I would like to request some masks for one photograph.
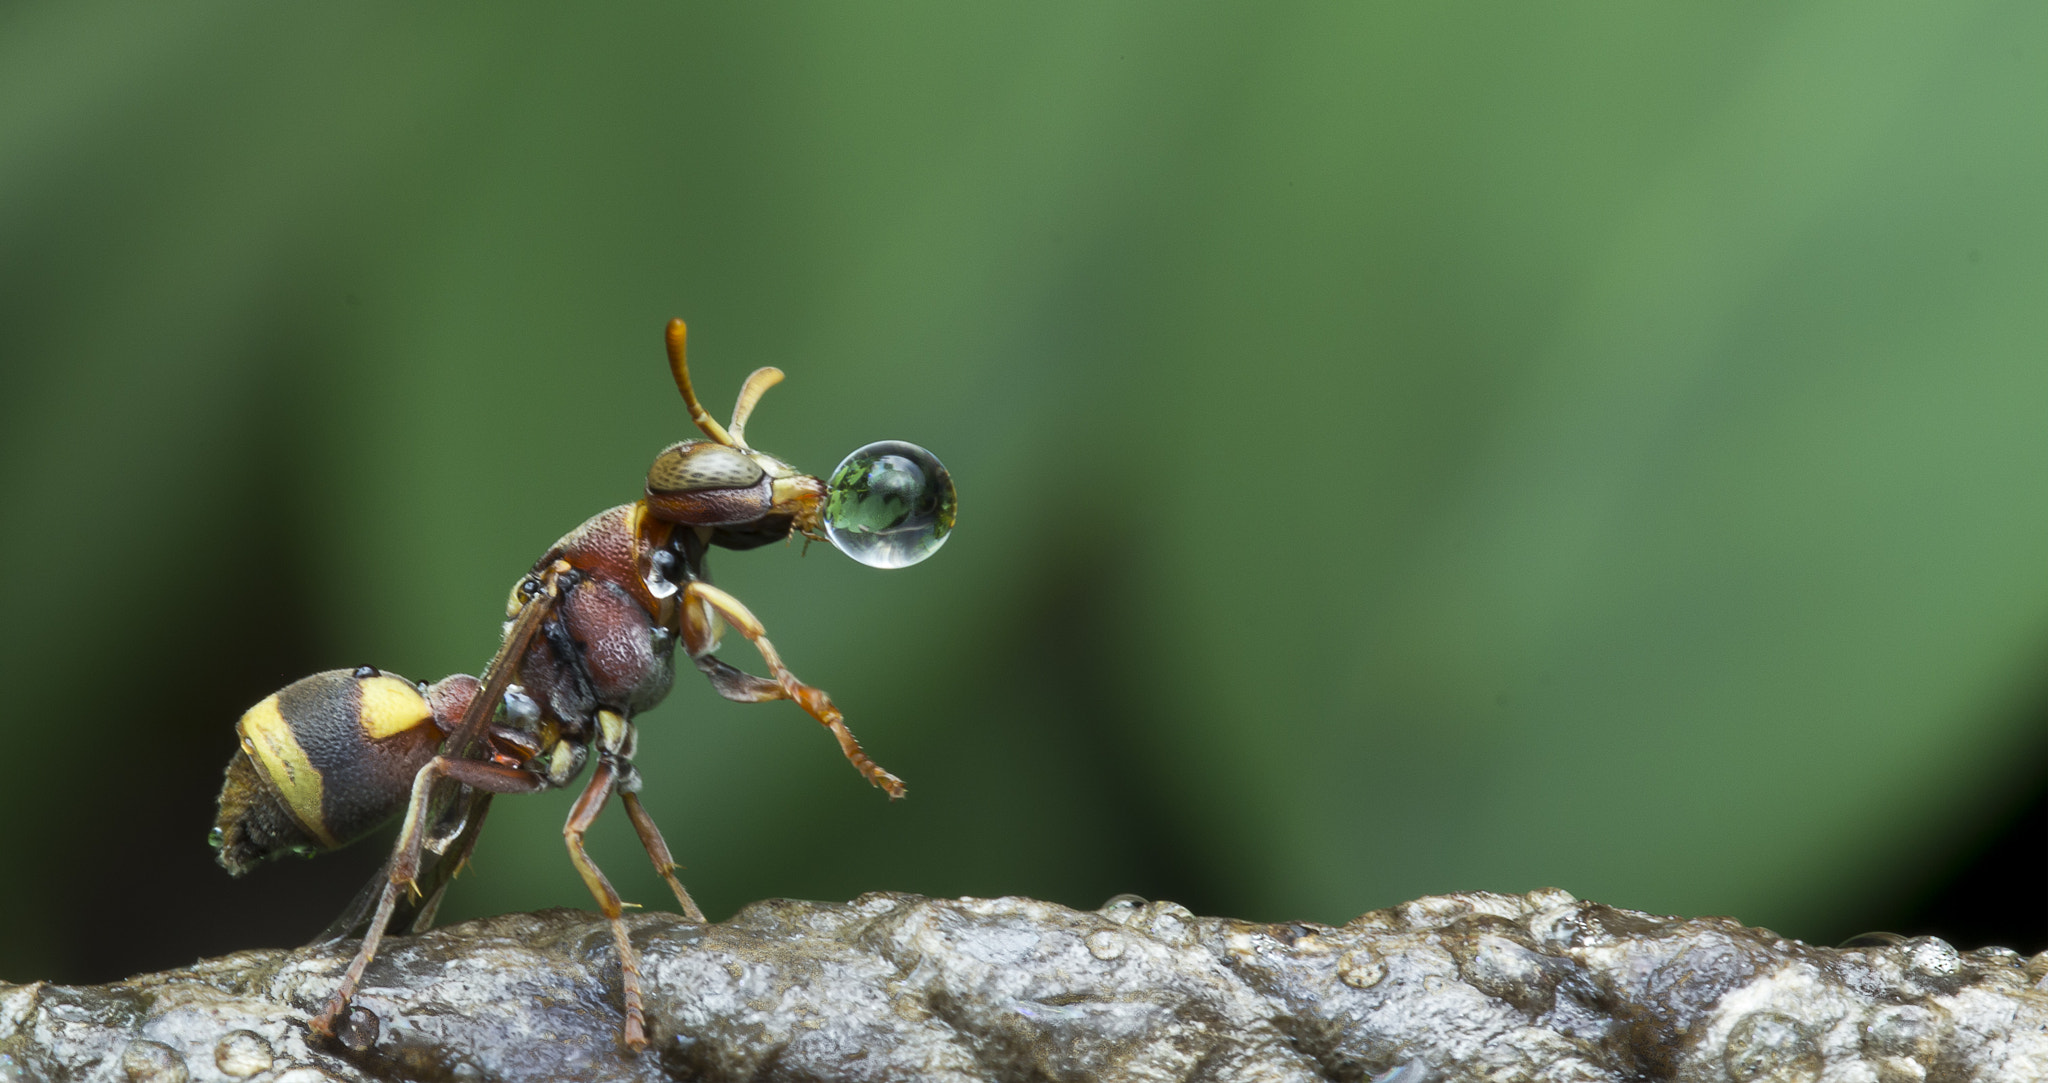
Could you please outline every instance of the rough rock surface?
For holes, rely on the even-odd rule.
[[[1613,909],[1548,889],[1520,897],[1475,893],[1422,899],[1335,927],[1199,918],[1176,904],[1122,897],[1091,913],[1022,898],[944,900],[876,893],[844,905],[768,900],[713,926],[655,914],[631,918],[646,972],[650,1049],[635,1056],[619,1047],[620,977],[604,922],[577,910],[512,915],[388,941],[357,1000],[382,1024],[359,1032],[363,1052],[309,1043],[303,1027],[351,956],[353,942],[289,951],[250,951],[95,988],[0,984],[0,1081],[417,1080],[1365,1080],[1401,1067],[1400,1080],[1878,1083],[2048,1080],[2048,956],[2030,963],[2000,948],[1962,954],[1938,939],[1890,939],[1851,949],[1817,948],[1724,919],[1678,920]]]

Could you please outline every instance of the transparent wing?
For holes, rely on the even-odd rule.
[[[430,926],[446,888],[473,851],[492,796],[443,778],[429,796],[424,848],[415,882],[418,894],[402,896],[385,931],[399,933],[424,931]],[[485,733],[535,636],[555,609],[560,597],[559,576],[568,566],[561,561],[535,576],[539,587],[510,622],[499,649],[486,668],[480,690],[442,746],[442,755],[459,758],[481,758]],[[314,942],[364,935],[389,876],[394,855]]]

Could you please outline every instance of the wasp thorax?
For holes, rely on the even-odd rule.
[[[337,848],[377,827],[403,804],[416,771],[435,755],[442,734],[427,696],[403,678],[366,668],[323,672],[296,682],[252,707],[237,724],[242,747],[230,764],[221,796],[216,838],[219,862],[237,875],[269,857]]]
[[[647,506],[660,520],[697,525],[715,525],[750,522],[769,512],[772,501],[770,478],[756,460],[741,450],[716,443],[688,440],[663,450],[650,468],[646,485]]]

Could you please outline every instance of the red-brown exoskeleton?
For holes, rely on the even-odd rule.
[[[617,794],[655,867],[690,920],[705,920],[677,877],[671,853],[637,797],[635,716],[662,701],[673,681],[677,647],[725,698],[748,702],[790,699],[832,732],[852,766],[893,799],[904,795],[904,783],[869,759],[826,694],[792,675],[747,607],[709,582],[704,563],[709,548],[750,549],[797,535],[821,538],[871,566],[902,567],[936,551],[953,525],[954,492],[945,468],[924,449],[896,442],[872,444],[847,457],[828,484],[746,444],[744,426],[760,396],[783,377],[778,369],[758,369],[744,383],[729,426],[722,426],[697,403],[687,372],[684,322],[676,320],[666,334],[673,378],[704,440],[684,440],[661,451],[648,472],[644,499],[600,512],[552,546],[513,587],[501,646],[480,678],[457,674],[428,687],[367,667],[321,673],[294,683],[251,709],[238,724],[242,747],[229,764],[212,841],[221,864],[236,875],[280,853],[310,854],[343,846],[404,810],[398,839],[385,870],[322,938],[362,932],[362,946],[311,1030],[332,1039],[385,931],[425,929],[448,882],[470,855],[491,796],[566,786],[594,759],[595,767],[563,830],[570,856],[612,927],[621,964],[627,1046],[646,1046],[638,965],[621,916],[621,899],[584,850],[582,838],[612,795]],[[721,624],[731,626],[755,646],[771,674],[763,678],[730,666],[715,656]]]

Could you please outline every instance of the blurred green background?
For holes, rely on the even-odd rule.
[[[653,452],[689,431],[660,352],[664,320],[688,318],[699,386],[717,414],[756,365],[788,371],[748,429],[754,443],[818,472],[869,439],[913,439],[945,458],[962,487],[961,528],[929,564],[878,573],[820,546],[719,554],[713,567],[912,794],[892,807],[793,706],[726,704],[690,673],[642,729],[646,799],[714,918],[758,897],[1026,893],[1088,908],[1123,890],[1246,918],[1335,920],[1430,892],[1558,886],[1612,904],[1678,914],[1723,913],[1823,942],[1876,926],[2048,943],[2040,815],[2048,723],[2048,11],[2035,6],[1417,6],[1165,4],[642,6],[574,16],[502,6],[71,4],[0,5],[0,521],[11,544],[0,658],[9,782],[0,791],[0,979],[96,980],[312,935],[371,873],[376,846],[229,880],[203,842],[240,711],[311,670],[370,663],[430,681],[488,659],[508,586],[557,535],[636,492]],[[569,793],[503,800],[444,917],[590,902],[560,846]],[[631,900],[671,906],[616,809],[598,826],[593,852]]]

